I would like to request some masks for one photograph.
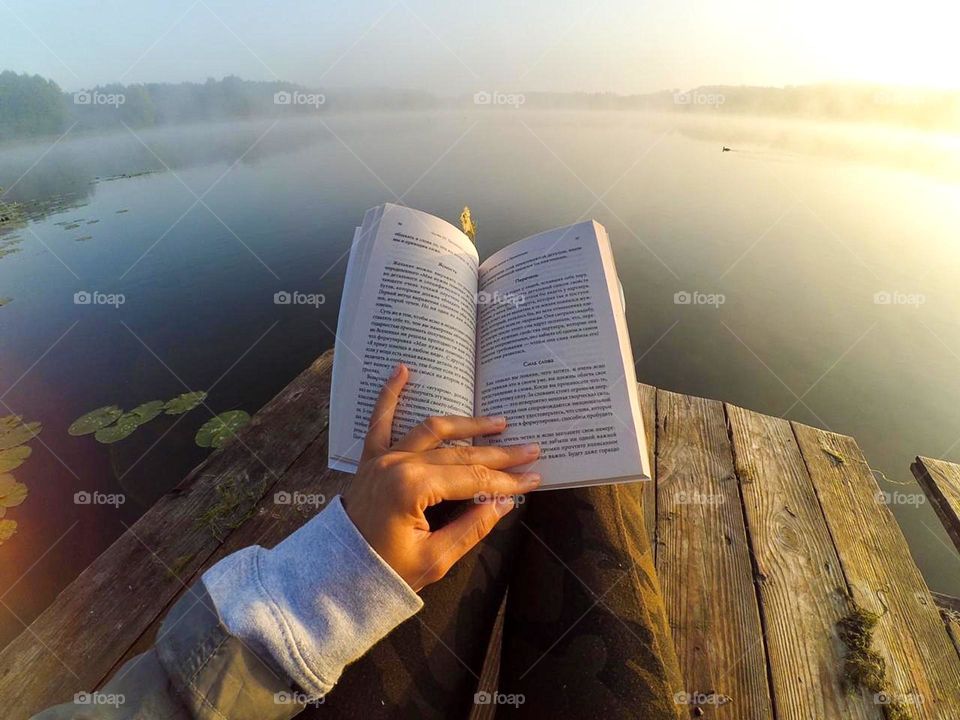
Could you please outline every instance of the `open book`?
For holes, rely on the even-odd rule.
[[[355,473],[373,406],[381,387],[399,361],[410,367],[410,380],[400,400],[393,426],[394,441],[429,415],[505,416],[509,424],[503,433],[474,441],[487,444],[540,443],[542,456],[534,463],[517,470],[534,469],[544,477],[540,490],[649,479],[649,462],[621,291],[607,232],[594,220],[534,235],[505,247],[480,263],[477,248],[456,226],[426,213],[390,203],[368,210],[355,233],[341,301],[333,377],[329,438],[329,465],[334,468]]]

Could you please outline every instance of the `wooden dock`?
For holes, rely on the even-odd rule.
[[[950,598],[934,599],[912,559],[903,534],[886,505],[878,500],[879,488],[856,442],[850,438],[711,400],[639,386],[656,478],[645,486],[644,512],[688,694],[714,699],[681,708],[681,715],[740,720],[847,718],[884,720],[884,707],[869,692],[848,693],[843,672],[846,649],[836,625],[855,605],[879,615],[872,646],[885,660],[889,696],[906,701],[909,718],[945,720],[960,718],[960,625],[949,612]],[[25,631],[0,652],[0,692],[6,717],[22,719],[81,690],[99,687],[122,662],[149,646],[167,609],[206,568],[233,551],[253,543],[271,547],[301,524],[317,509],[275,504],[276,493],[322,494],[331,499],[351,478],[326,468],[331,351],[318,359],[254,416],[252,422],[164,497],[82,573]],[[960,547],[960,473],[957,466],[919,458],[915,467],[926,492],[940,499],[938,511]],[[495,689],[497,643],[494,631],[481,681]]]

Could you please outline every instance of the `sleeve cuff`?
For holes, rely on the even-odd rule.
[[[346,665],[362,656],[369,648],[422,607],[422,600],[364,539],[346,513],[339,496],[335,497],[325,509],[271,550],[256,546],[248,547],[221,560],[203,575],[203,580],[228,630],[262,657],[271,660],[306,693],[317,698],[329,692]]]

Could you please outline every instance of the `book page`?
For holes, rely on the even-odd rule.
[[[479,267],[476,413],[486,415],[505,415],[509,426],[502,435],[484,441],[493,444],[540,442],[542,456],[532,468],[544,475],[542,489],[634,480],[650,477],[633,363],[617,276],[605,229],[595,222],[586,222],[533,236],[500,250]]]
[[[399,361],[410,367],[410,380],[402,396],[392,427],[395,441],[428,415],[473,415],[474,398],[477,270],[478,256],[474,244],[454,226],[427,213],[389,204],[368,212],[352,246],[340,311],[331,398],[330,465],[335,468],[355,472],[373,407],[381,387]]]

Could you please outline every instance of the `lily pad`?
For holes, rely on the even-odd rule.
[[[17,525],[16,521],[5,519],[0,519],[0,544],[11,538],[15,533],[17,529]]]
[[[195,391],[182,394],[166,402],[164,409],[165,413],[171,415],[178,415],[190,411],[202,403],[207,398],[207,393],[203,391]]]
[[[235,435],[236,431],[245,425],[250,421],[250,415],[243,410],[235,410],[222,413],[208,421],[200,428],[195,437],[196,444],[201,447],[219,448],[222,444]]]
[[[131,410],[129,414],[137,417],[139,426],[154,419],[164,410],[165,404],[163,400],[154,400],[142,404]]]
[[[21,445],[0,451],[0,473],[4,473],[17,468],[30,456],[32,449],[26,445]]]
[[[0,419],[0,451],[9,449],[25,443],[40,433],[42,426],[40,422],[36,422],[22,423],[21,419],[17,416],[7,416]]]
[[[15,481],[11,475],[0,476],[0,479],[6,478],[10,478],[12,482],[5,487],[0,487],[0,506],[7,508],[16,507],[24,502],[28,494],[28,490],[26,484]]]
[[[68,427],[68,434],[74,436],[80,436],[89,434],[109,425],[123,415],[123,411],[116,405],[112,405],[99,408],[87,413],[76,420]]]
[[[12,489],[17,482],[15,478],[12,474],[0,474],[0,497],[12,491]]]
[[[132,413],[127,413],[120,416],[113,425],[106,426],[95,431],[95,439],[104,444],[111,444],[127,437],[135,431],[140,424],[139,416]]]

